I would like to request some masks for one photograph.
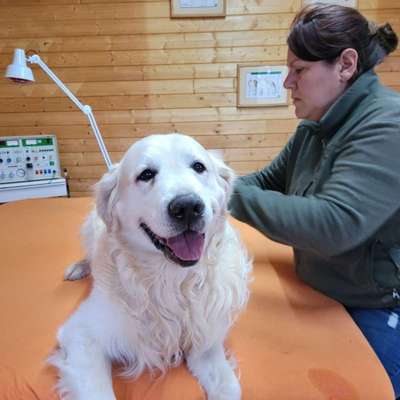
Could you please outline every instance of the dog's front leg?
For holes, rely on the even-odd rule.
[[[79,337],[72,340],[64,341],[60,338],[60,348],[50,357],[49,362],[58,368],[60,379],[57,387],[62,399],[69,400],[116,400],[112,386],[111,364],[98,344],[93,340],[87,337]]]
[[[191,353],[187,358],[187,364],[189,369],[198,380],[206,392],[208,400],[239,400],[241,397],[241,390],[239,381],[234,372],[234,368],[229,362],[226,357],[222,343],[218,343],[205,353],[199,354]]]
[[[70,265],[66,270],[64,274],[64,280],[72,281],[82,279],[90,275],[91,271],[90,262],[88,259],[84,258],[84,259],[78,261]]]

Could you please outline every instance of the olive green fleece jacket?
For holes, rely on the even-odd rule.
[[[251,225],[272,239],[293,247],[296,272],[304,282],[347,306],[364,307],[388,307],[400,304],[400,95],[381,85],[375,73],[371,70],[361,75],[330,108],[319,122],[303,121],[278,156],[265,169],[237,179],[229,206],[232,216]]]

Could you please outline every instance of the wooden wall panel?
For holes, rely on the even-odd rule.
[[[170,19],[169,0],[0,0],[0,74],[10,62],[15,46],[39,52],[43,59],[81,100],[92,107],[113,161],[118,161],[129,145],[139,138],[158,132],[184,132],[194,137],[208,148],[220,149],[226,160],[239,175],[261,168],[277,154],[297,125],[292,104],[285,107],[236,109],[237,63],[280,65],[285,63],[287,30],[294,15],[301,5],[301,0],[227,0],[227,14],[226,18]],[[27,86],[16,86],[0,78],[0,136],[56,133],[58,138],[62,166],[69,171],[72,195],[79,196],[90,194],[90,188],[106,169],[86,119],[38,67],[33,67],[37,83]],[[388,20],[400,34],[400,2],[396,0],[359,0],[359,8],[369,18],[381,23]],[[399,91],[400,51],[396,51],[385,63],[377,68],[383,82]]]

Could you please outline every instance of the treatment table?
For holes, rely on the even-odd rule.
[[[341,305],[303,284],[294,273],[291,248],[270,241],[248,225],[232,220],[254,259],[254,271],[249,304],[232,329],[226,342],[226,348],[236,357],[244,400],[392,400],[394,396],[390,381],[372,349]],[[73,282],[63,282],[63,274],[66,267],[83,256],[79,235],[80,226],[92,206],[92,200],[88,198],[54,198],[21,201],[0,205],[0,245],[1,253],[0,276],[0,400],[49,400],[58,399],[53,389],[56,382],[56,371],[44,362],[56,344],[56,330],[87,295],[91,285],[91,278]],[[136,380],[115,377],[115,390],[118,400],[197,400],[206,399],[198,383],[183,365],[167,372],[165,376],[155,378],[146,373]]]

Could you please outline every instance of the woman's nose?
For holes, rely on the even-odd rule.
[[[293,89],[295,84],[295,82],[292,74],[289,72],[285,79],[283,83],[284,88],[287,89]]]

